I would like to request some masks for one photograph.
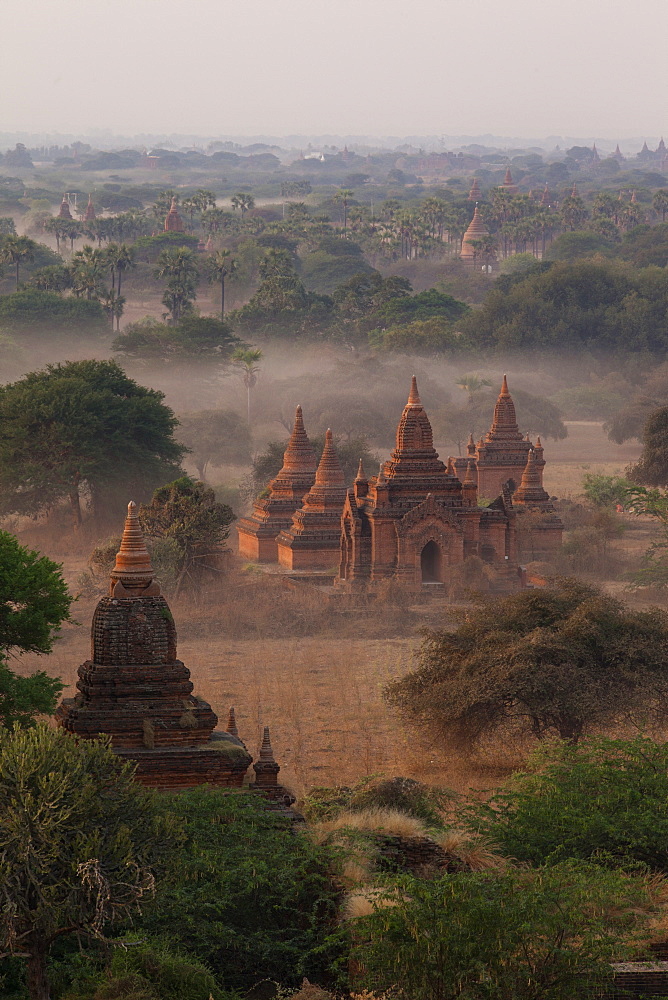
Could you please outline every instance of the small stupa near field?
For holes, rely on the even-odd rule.
[[[110,578],[109,594],[100,600],[94,612],[91,634],[91,658],[78,669],[77,696],[63,700],[56,713],[57,723],[80,738],[94,739],[107,734],[117,755],[137,765],[136,777],[143,784],[163,790],[178,790],[204,783],[220,787],[240,787],[252,758],[235,732],[217,731],[218,718],[208,703],[194,694],[189,670],[176,656],[176,631],[173,617],[155,578],[134,503],[130,501],[120,548]]]
[[[460,255],[461,259],[471,259],[475,257],[476,251],[473,242],[489,235],[489,232],[481,218],[477,204],[476,205],[474,211],[473,217],[463,237]]]

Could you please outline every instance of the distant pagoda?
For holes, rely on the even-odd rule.
[[[66,219],[71,220],[72,218],[69,202],[67,194],[64,194],[59,208],[58,217],[62,219]]]
[[[511,194],[517,194],[518,189],[513,179],[512,174],[510,168],[507,168],[503,183],[502,182],[501,188]]]
[[[170,209],[165,219],[164,226],[164,231],[169,232],[184,232],[184,224],[176,206],[176,197],[173,197],[171,203]]]
[[[96,219],[96,215],[94,206],[92,200],[92,196],[90,193],[88,203],[85,210],[84,217],[83,217],[85,222],[92,221]]]
[[[469,260],[474,259],[476,252],[474,246],[472,245],[473,241],[478,240],[489,235],[489,233],[480,215],[478,207],[476,204],[473,217],[463,237],[460,255],[462,259]]]
[[[481,191],[479,185],[478,178],[474,177],[468,196],[469,201],[477,202],[481,197]]]

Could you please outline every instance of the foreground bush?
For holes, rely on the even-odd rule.
[[[265,978],[295,987],[305,975],[316,982],[329,978],[341,952],[334,933],[338,894],[331,878],[332,854],[312,844],[304,834],[294,832],[287,820],[268,811],[262,799],[249,794],[231,794],[200,787],[160,801],[166,814],[174,816],[185,837],[180,847],[170,858],[168,875],[158,886],[156,895],[141,919],[141,931],[167,939],[175,946],[207,963],[223,988],[246,990]]]
[[[356,946],[353,951],[364,985],[378,993],[389,992],[407,1000],[489,1000],[506,997],[515,1000],[571,1000],[576,996],[594,996],[612,977],[611,961],[623,959],[637,933],[654,909],[651,884],[640,878],[635,879],[588,864],[570,862],[537,870],[453,874],[430,881],[406,877],[396,880],[386,892],[358,900],[352,911],[361,915],[350,922]]]
[[[608,863],[621,865],[642,863],[662,872],[668,872],[668,746],[640,737],[630,740],[617,740],[600,737],[586,740],[575,746],[555,742],[537,750],[530,759],[528,768],[514,777],[509,788],[500,791],[486,804],[470,811],[469,821],[476,831],[494,842],[505,855],[533,864],[554,863],[566,858],[603,859]]]

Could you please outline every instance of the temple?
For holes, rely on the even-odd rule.
[[[277,476],[269,484],[267,496],[262,496],[255,501],[252,515],[239,521],[237,527],[239,543],[239,553],[242,557],[259,562],[274,562],[278,561],[277,536],[282,530],[290,527],[293,515],[302,505],[304,498],[314,484],[317,464],[316,457],[305,430],[301,406],[297,406],[293,430],[284,454],[283,465]]]
[[[462,244],[460,253],[460,257],[464,260],[471,260],[476,256],[476,250],[472,242],[489,235],[489,232],[485,226],[479,212],[478,206],[476,205],[474,211],[473,217],[462,239]]]
[[[58,216],[59,218],[72,220],[69,202],[67,194],[64,194],[60,206]]]
[[[189,671],[176,656],[176,632],[173,618],[155,578],[140,526],[136,505],[129,503],[121,545],[110,578],[110,594],[100,600],[93,615],[91,658],[78,669],[77,696],[63,700],[56,713],[56,722],[79,738],[94,739],[104,734],[110,737],[113,751],[136,766],[136,778],[145,785],[164,790],[178,790],[200,784],[227,787],[240,787],[252,758],[235,732],[217,730],[217,717],[207,702],[194,695]]]
[[[472,183],[468,196],[468,200],[471,201],[476,202],[481,199],[482,193],[479,186],[479,182],[477,177],[474,177]]]
[[[84,214],[83,218],[84,222],[92,221],[96,219],[96,215],[94,206],[92,200],[92,196],[93,195],[89,194],[89,198]]]
[[[169,211],[165,219],[164,226],[164,231],[184,233],[185,226],[176,206],[176,197],[173,197]]]
[[[315,476],[314,484],[306,495],[300,508],[294,513],[289,527],[280,531],[276,539],[279,565],[291,570],[327,570],[337,565],[339,556],[341,525],[341,514],[346,494],[345,480],[333,442],[332,432],[329,428],[326,433],[325,446]]]
[[[514,182],[510,168],[508,167],[506,171],[503,183],[500,186],[501,188],[511,194],[517,194],[518,189]]]
[[[262,561],[276,561],[287,573],[336,572],[335,587],[338,591],[372,589],[381,581],[392,579],[411,589],[446,582],[454,568],[473,555],[488,563],[492,589],[507,590],[521,585],[522,526],[531,528],[530,558],[546,556],[561,544],[563,525],[543,485],[544,451],[539,437],[535,445],[520,432],[505,374],[488,433],[476,444],[471,434],[464,455],[443,464],[434,448],[431,424],[421,402],[415,377],[396,432],[396,446],[375,477],[367,478],[361,462],[352,487],[346,488],[330,430],[327,434],[325,448],[310,488],[314,460],[299,408],[280,474],[271,482],[268,495],[255,502],[253,516],[239,522],[239,554]]]

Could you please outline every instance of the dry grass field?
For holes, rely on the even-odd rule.
[[[235,706],[240,732],[252,752],[256,751],[262,725],[269,725],[283,781],[299,795],[314,785],[350,784],[372,774],[403,775],[460,790],[491,787],[506,774],[513,754],[490,754],[476,761],[429,744],[415,727],[403,724],[385,705],[382,694],[386,683],[410,669],[423,625],[443,622],[449,610],[436,602],[407,608],[391,597],[371,610],[328,603],[315,588],[285,589],[280,580],[234,569],[217,592],[208,592],[198,601],[171,601],[179,637],[178,654],[192,672],[196,692],[210,701],[223,721],[231,704]],[[547,444],[546,486],[552,494],[577,496],[585,471],[620,474],[638,454],[638,444],[619,448],[608,441],[599,424],[571,423],[566,441]],[[95,600],[81,598],[74,607],[78,625],[66,626],[50,658],[24,657],[18,667],[24,673],[40,668],[62,678],[72,693],[78,665],[89,656],[89,628]],[[67,526],[55,536],[40,524],[22,533],[24,541],[61,561],[73,590],[95,540],[80,536],[74,545]],[[628,555],[640,554],[650,541],[652,526],[627,516],[625,535],[613,544]],[[624,583],[610,580],[605,584],[625,598]]]

